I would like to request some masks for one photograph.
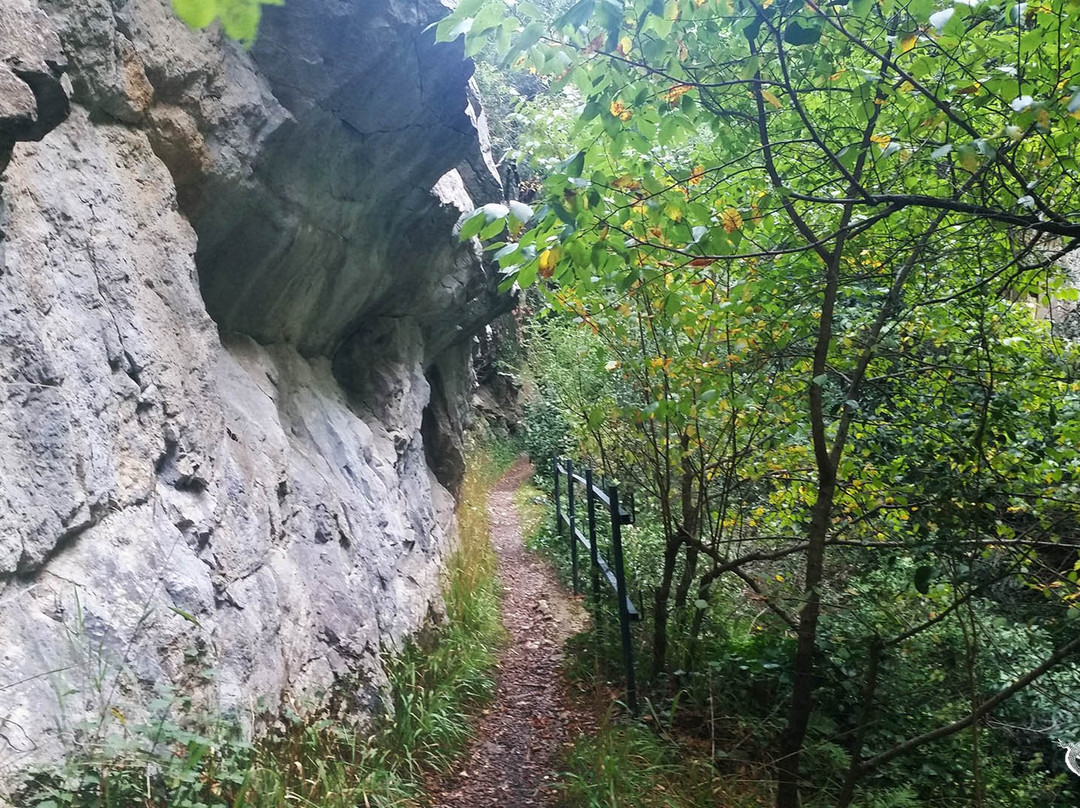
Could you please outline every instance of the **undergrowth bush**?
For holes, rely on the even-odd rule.
[[[496,560],[487,532],[486,493],[513,459],[508,450],[497,454],[474,446],[458,512],[460,544],[447,561],[444,591],[447,619],[422,642],[411,644],[385,664],[390,683],[387,712],[364,724],[348,723],[327,710],[303,716],[288,707],[273,729],[254,743],[244,738],[238,721],[200,715],[184,695],[167,694],[150,706],[151,720],[129,723],[117,709],[112,712],[116,723],[107,733],[94,733],[62,766],[28,772],[11,801],[18,808],[359,808],[419,808],[423,803],[423,779],[428,772],[447,768],[463,750],[470,736],[473,718],[494,693],[492,671],[504,634],[500,623]]]
[[[566,761],[565,804],[571,808],[711,804],[730,806],[770,805],[776,740],[782,727],[790,683],[791,636],[741,583],[723,580],[705,605],[703,628],[694,646],[673,636],[671,654],[679,667],[670,675],[651,681],[639,675],[651,723],[607,720],[594,737],[579,739]],[[1075,719],[1042,688],[1035,688],[1006,704],[982,730],[981,751],[976,752],[969,732],[937,742],[926,756],[897,759],[860,784],[853,805],[869,808],[903,808],[925,804],[1061,808],[1075,804],[1067,777],[1049,744],[1033,745],[1024,725],[1035,717],[1063,728]],[[942,670],[962,662],[956,650],[964,646],[954,627],[941,625],[905,649],[919,663],[905,666],[888,657],[879,685],[877,717],[867,737],[876,745],[889,745],[963,713],[966,694],[944,688]],[[844,663],[860,649],[853,643],[823,646],[827,655],[820,677],[821,707],[811,723],[805,754],[807,776],[818,791],[806,804],[818,808],[832,806],[851,760],[848,747],[835,741],[852,722],[848,704],[857,703],[862,680],[849,674]],[[567,666],[570,677],[618,699],[621,689],[622,663],[613,598],[606,588],[600,605],[591,609],[594,624],[567,644]],[[548,557],[567,586],[570,574],[568,537],[555,531],[550,491],[524,487],[517,495],[528,547]],[[638,586],[650,587],[657,577],[649,558],[660,554],[660,541],[648,506],[638,508],[638,523],[625,532],[627,572],[632,594],[638,599]],[[1033,641],[1041,635],[1035,627],[998,622],[993,641],[1003,658],[1022,670],[1033,666],[1050,652]],[[652,627],[647,603],[642,620],[633,630],[637,660],[646,659]],[[970,789],[968,770],[978,756],[983,787],[978,801]],[[852,571],[849,588],[872,585],[877,569]],[[985,599],[973,599],[972,608],[989,624],[997,604]],[[711,795],[698,788],[704,770],[716,777]],[[1008,677],[1009,664],[980,671],[984,677]],[[697,607],[689,603],[685,614],[676,614],[677,626],[687,625]],[[830,628],[841,637],[839,618],[829,615]],[[869,606],[854,611],[853,621],[872,613]],[[588,581],[587,555],[582,555],[582,581]],[[1065,667],[1054,676],[1066,678],[1074,669]]]
[[[660,736],[641,722],[619,720],[608,714],[593,735],[580,737],[566,755],[567,771],[561,781],[561,804],[567,808],[698,808],[702,806],[721,805],[730,808],[758,805],[751,792],[743,794],[731,783],[720,780],[716,769],[707,762],[707,755],[688,756],[682,746]]]

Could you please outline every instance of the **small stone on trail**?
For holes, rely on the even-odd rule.
[[[587,619],[580,601],[564,591],[548,564],[525,550],[513,493],[532,472],[530,465],[520,463],[510,470],[489,496],[488,510],[492,542],[499,558],[499,576],[505,594],[501,605],[502,621],[511,639],[497,666],[497,688],[494,702],[482,712],[474,741],[460,773],[428,783],[431,808],[548,808],[557,804],[550,782],[557,779],[561,755],[571,738],[597,724],[595,715],[575,708],[570,686],[559,666],[565,641],[584,628]]]

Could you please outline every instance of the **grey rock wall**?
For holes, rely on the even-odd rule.
[[[290,699],[312,705],[337,682],[363,704],[376,698],[383,677],[379,656],[440,611],[440,563],[454,536],[452,490],[460,480],[470,335],[504,307],[472,244],[459,245],[451,230],[463,211],[496,188],[467,89],[469,69],[453,46],[436,46],[422,29],[443,11],[435,0],[301,0],[267,10],[258,42],[250,54],[216,33],[192,32],[172,16],[166,0],[4,0],[0,5],[0,668],[0,780],[28,763],[57,758],[91,726],[140,715],[155,693],[182,690],[208,711],[232,711],[249,725]]]

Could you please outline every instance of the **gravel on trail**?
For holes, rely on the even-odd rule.
[[[584,629],[588,619],[580,602],[562,588],[551,569],[543,560],[525,549],[514,494],[534,470],[522,460],[508,471],[489,495],[488,512],[490,535],[499,560],[499,577],[503,592],[501,614],[509,639],[497,667],[497,690],[493,701],[480,717],[471,747],[453,769],[432,784],[429,791],[432,808],[528,808],[554,805],[556,778],[563,749],[581,733],[596,725],[595,717],[582,709],[577,698],[572,698],[562,667],[565,640]]]

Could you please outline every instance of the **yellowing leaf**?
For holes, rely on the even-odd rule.
[[[664,99],[668,101],[668,103],[673,105],[677,104],[683,95],[693,89],[693,85],[687,84],[680,84],[672,87],[663,94]]]
[[[561,255],[561,249],[557,248],[546,249],[539,255],[539,269],[538,274],[544,278],[551,278],[554,268],[557,264]]]
[[[613,116],[623,121],[629,120],[633,114],[632,110],[628,107],[619,99],[615,99],[610,102],[609,110]]]
[[[624,56],[629,56],[632,49],[632,41],[629,36],[620,37],[617,47],[617,52]]]
[[[775,108],[779,109],[782,105],[779,99],[774,94],[767,90],[761,90],[761,96],[763,100]]]
[[[683,211],[679,206],[672,204],[668,204],[665,208],[665,215],[673,221],[678,222],[682,221],[683,217]]]
[[[734,208],[727,208],[721,215],[721,223],[725,231],[729,234],[741,229],[743,225],[743,220],[740,212]]]
[[[917,33],[913,33],[906,36],[901,40],[900,47],[901,53],[906,53],[914,48],[918,37]]]
[[[689,184],[695,186],[700,184],[705,172],[705,166],[698,164],[700,165],[695,166],[691,175],[687,181]]]
[[[601,50],[604,44],[605,36],[602,34],[597,36],[589,43],[584,52],[586,56],[597,52]]]

